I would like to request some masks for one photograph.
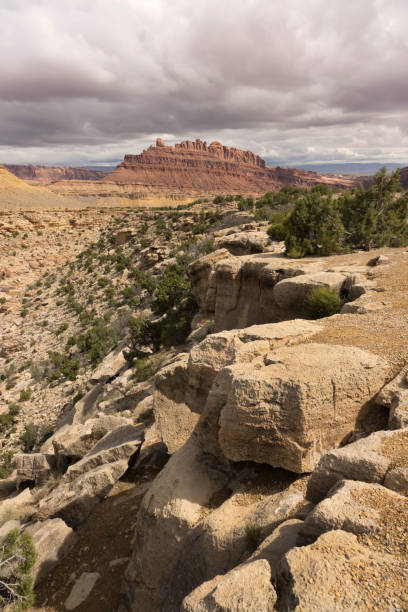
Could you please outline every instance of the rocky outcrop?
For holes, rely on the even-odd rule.
[[[19,178],[25,181],[35,181],[47,185],[60,180],[90,180],[95,181],[104,178],[106,173],[96,170],[92,170],[86,167],[74,168],[76,167],[56,166],[30,165],[13,165],[5,164],[4,167],[10,172]]]
[[[194,141],[184,141],[173,146],[168,146],[159,138],[156,143],[138,155],[125,155],[124,161],[101,182],[112,184],[125,185],[131,184],[140,189],[153,188],[158,191],[169,190],[180,191],[187,190],[199,193],[225,193],[262,194],[268,191],[277,191],[286,184],[301,187],[310,187],[319,183],[348,188],[356,183],[353,179],[322,176],[316,173],[302,170],[267,167],[264,160],[252,152],[225,146],[216,141],[209,144],[198,139]]]
[[[298,473],[312,471],[324,451],[340,444],[355,430],[359,419],[364,418],[367,404],[380,389],[390,371],[389,366],[381,359],[356,348],[314,344],[305,344],[300,346],[277,349],[266,356],[265,365],[251,371],[244,365],[231,366],[223,380],[223,391],[226,401],[220,406],[218,439],[223,455],[233,461],[254,461],[288,469]]]
[[[20,453],[13,457],[13,466],[16,471],[16,483],[18,488],[22,482],[37,485],[42,485],[50,475],[52,471],[56,466],[56,461],[54,455],[50,455],[39,453],[24,454]]]
[[[227,474],[218,466],[218,462],[205,457],[201,450],[195,445],[193,440],[189,440],[173,457],[157,477],[144,498],[139,512],[134,539],[134,556],[127,569],[124,587],[124,596],[131,610],[142,610],[149,612],[160,609],[167,594],[168,584],[177,559],[181,543],[188,533],[202,518],[207,508],[211,507],[211,500],[223,491],[227,482]]]
[[[36,517],[41,520],[50,517],[60,517],[70,526],[75,527],[86,519],[94,508],[109,492],[115,483],[127,470],[130,458],[135,455],[141,446],[143,434],[139,429],[130,425],[124,425],[108,433],[79,461],[70,466],[58,485],[51,493],[40,501]]]
[[[201,316],[213,319],[215,330],[242,328],[255,324],[279,321],[305,316],[306,300],[309,292],[318,287],[331,287],[340,293],[347,300],[352,300],[366,292],[373,284],[366,279],[367,270],[360,266],[350,266],[338,269],[329,267],[324,260],[306,262],[284,258],[273,253],[264,253],[235,257],[226,249],[221,249],[192,263],[189,269],[191,284],[199,306]]]
[[[189,437],[204,410],[207,398],[217,374],[225,367],[234,363],[249,364],[253,367],[256,362],[262,361],[267,352],[279,347],[297,344],[321,329],[317,323],[303,320],[296,320],[274,324],[259,325],[240,330],[226,331],[210,335],[187,354],[181,354],[157,375],[155,383],[154,402],[153,407],[159,432],[170,453],[180,448]],[[208,450],[212,448],[213,440],[202,432],[202,448]],[[210,427],[208,417],[203,422],[203,428]]]

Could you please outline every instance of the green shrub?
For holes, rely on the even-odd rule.
[[[328,287],[319,287],[312,290],[307,297],[306,306],[306,313],[309,318],[316,319],[330,316],[334,314],[339,313],[342,305],[340,297],[335,289]]]
[[[106,277],[101,277],[98,279],[98,283],[99,287],[103,288],[107,286],[109,283],[110,282],[108,278]]]
[[[162,359],[153,357],[144,357],[136,359],[133,365],[135,372],[135,379],[139,382],[147,379],[154,375],[159,369],[162,363]]]
[[[78,335],[76,339],[76,343],[79,349],[86,354],[93,365],[97,365],[116,344],[118,340],[117,334],[110,328],[106,325],[104,319],[95,319],[92,327],[83,334]]]
[[[0,607],[3,608],[18,610],[24,610],[31,606],[34,602],[33,582],[30,574],[36,559],[36,554],[34,544],[31,535],[26,531],[20,533],[19,529],[15,528],[7,534],[2,544],[0,551]]]
[[[37,437],[38,433],[37,428],[34,424],[26,424],[24,430],[21,436],[20,440],[23,446],[23,450],[27,453],[32,451],[37,441]]]
[[[74,359],[55,351],[48,351],[49,359],[49,372],[47,377],[49,382],[57,380],[62,377],[72,381],[76,379],[80,366],[79,359]]]
[[[8,412],[0,414],[0,432],[4,433],[11,429],[16,421],[15,417],[19,414],[21,408],[18,404],[12,403],[8,408]]]
[[[32,390],[30,389],[25,389],[27,390],[22,390],[20,393],[20,401],[26,401],[30,399],[32,394]]]
[[[15,452],[16,451],[4,451],[0,453],[0,479],[5,479],[9,477],[13,471],[12,462]]]
[[[62,323],[56,330],[55,333],[58,337],[60,335],[67,330],[69,325],[65,322],[66,323]]]
[[[165,313],[190,295],[190,284],[186,276],[185,270],[182,266],[175,264],[170,264],[166,269],[156,288],[154,298],[152,302],[152,310],[160,315]]]

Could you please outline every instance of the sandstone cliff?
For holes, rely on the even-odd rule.
[[[268,191],[277,191],[286,185],[308,188],[319,182],[343,188],[354,186],[354,181],[344,177],[340,178],[324,176],[316,173],[302,170],[267,167],[263,159],[250,151],[243,151],[236,148],[224,146],[216,141],[208,145],[199,139],[192,141],[184,141],[173,146],[168,146],[159,138],[156,143],[138,155],[125,155],[124,161],[102,181],[121,185],[130,184],[146,188],[188,190],[200,192],[262,194]]]

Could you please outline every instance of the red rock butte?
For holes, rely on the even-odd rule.
[[[209,144],[199,139],[192,141],[184,141],[169,147],[159,137],[155,143],[138,155],[125,155],[124,160],[112,173],[103,178],[102,182],[136,186],[160,191],[175,190],[203,193],[225,193],[262,194],[268,191],[277,191],[285,185],[292,185],[302,187],[310,187],[319,182],[343,188],[354,186],[355,181],[346,177],[326,176],[313,172],[289,168],[268,167],[263,159],[252,152],[226,146],[216,141]]]

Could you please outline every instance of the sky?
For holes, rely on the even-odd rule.
[[[0,163],[110,164],[121,160],[125,153],[139,153],[161,136],[169,145],[187,139],[217,140],[227,145],[247,149],[278,163],[392,161],[408,165],[408,2],[402,0],[91,0],[0,0]]]

